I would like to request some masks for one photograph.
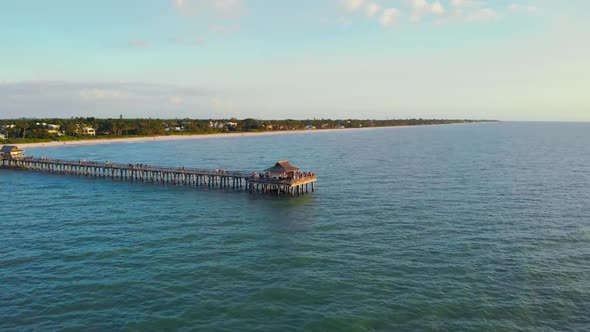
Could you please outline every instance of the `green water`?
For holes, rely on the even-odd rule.
[[[283,158],[318,175],[317,193],[292,200],[238,193],[0,170],[0,244],[0,330],[165,330],[240,331],[483,331],[581,331],[590,329],[590,124],[497,123],[329,132],[310,132],[288,135],[29,149],[27,153],[41,157],[161,164],[202,168],[261,170]]]

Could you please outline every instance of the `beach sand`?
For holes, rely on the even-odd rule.
[[[230,138],[260,136],[268,136],[294,134],[302,134],[319,133],[339,131],[360,130],[367,130],[381,128],[387,128],[385,127],[372,127],[368,128],[356,128],[334,129],[308,130],[274,131],[270,132],[238,133],[205,134],[187,135],[154,136],[148,137],[132,137],[126,138],[78,140],[72,141],[58,141],[34,143],[13,144],[23,148],[58,147],[62,146],[81,145],[94,145],[103,144],[126,143],[141,143],[163,141],[188,140],[201,139]],[[396,126],[395,128],[408,127],[406,126]]]
[[[112,139],[107,138],[101,139],[96,139],[69,141],[57,141],[36,143],[6,144],[7,145],[17,145],[22,148],[55,147],[77,145],[93,145],[104,144],[127,143],[141,143],[163,141],[188,140],[201,139],[228,138],[233,138],[259,136],[289,135],[294,134],[308,134],[325,133],[358,130],[370,130],[392,128],[407,128],[431,126],[465,125],[461,123],[454,123],[452,124],[438,124],[403,126],[393,126],[352,128],[332,129],[298,130],[282,131],[260,132],[245,132],[210,134],[182,135],[159,136],[143,137],[116,138]]]

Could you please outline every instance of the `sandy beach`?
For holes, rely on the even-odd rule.
[[[140,143],[164,141],[189,140],[202,139],[229,138],[234,138],[258,136],[295,135],[340,132],[365,130],[414,128],[419,127],[475,124],[477,123],[451,123],[447,124],[435,124],[413,125],[391,126],[351,128],[333,129],[294,130],[286,131],[254,132],[239,132],[211,134],[179,135],[152,136],[142,137],[114,138],[107,138],[67,141],[59,141],[32,143],[4,144],[7,145],[17,145],[22,148],[58,147],[62,146],[83,145],[115,144],[120,143]]]
[[[310,130],[273,131],[272,132],[234,133],[207,134],[187,135],[154,136],[150,137],[132,137],[126,138],[78,140],[74,141],[60,141],[33,143],[29,143],[15,144],[22,148],[58,147],[62,146],[83,145],[113,144],[118,143],[140,143],[164,141],[186,140],[203,139],[228,138],[233,138],[259,136],[270,136],[281,135],[326,133],[340,131],[363,130],[369,130],[383,128],[398,128],[417,127],[415,126],[395,126],[393,127],[381,127],[359,128],[330,129]]]

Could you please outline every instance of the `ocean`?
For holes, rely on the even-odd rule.
[[[209,190],[0,169],[0,331],[51,330],[354,331],[590,331],[590,123],[514,123],[510,122],[296,133],[291,135],[230,137],[27,149],[27,154],[42,157],[234,170],[263,170],[282,158],[318,176],[316,193],[291,199],[228,191]]]

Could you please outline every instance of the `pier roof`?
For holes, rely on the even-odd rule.
[[[11,159],[15,158],[16,159],[24,157],[24,153],[21,149],[16,146],[9,145],[5,145],[0,148],[0,157],[3,158],[7,158]]]
[[[5,153],[18,152],[22,151],[21,149],[16,146],[9,145],[5,145],[0,149],[0,153]]]
[[[288,160],[282,160],[277,162],[274,166],[265,170],[265,172],[278,173],[299,171],[300,169],[290,164]]]

